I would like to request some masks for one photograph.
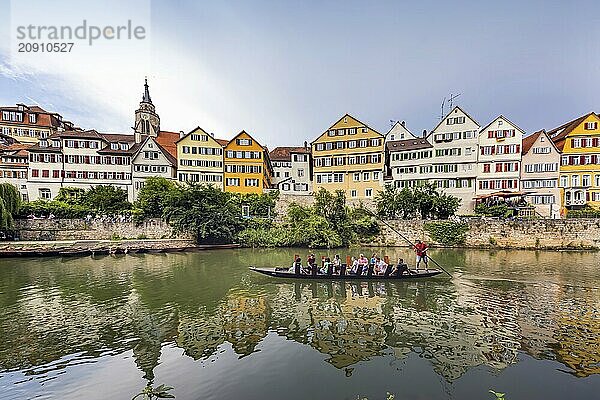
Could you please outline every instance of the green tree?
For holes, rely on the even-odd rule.
[[[107,213],[116,213],[131,209],[131,203],[128,202],[127,197],[127,192],[120,188],[110,185],[100,185],[91,188],[84,193],[82,204],[97,211]]]
[[[137,198],[133,204],[136,209],[140,211],[140,216],[143,218],[161,218],[171,201],[171,197],[177,193],[178,188],[174,182],[163,177],[150,177],[145,180],[144,185],[139,192]]]
[[[432,184],[427,183],[411,188],[405,188],[401,190],[388,185],[382,190],[377,193],[375,198],[377,213],[381,218],[392,219],[396,218],[403,219],[413,218],[417,216],[423,219],[434,218],[446,219],[455,214],[460,204],[459,198],[442,193]]]
[[[82,205],[85,194],[85,189],[72,187],[61,187],[57,195],[54,199],[56,201],[62,202],[73,205]]]
[[[21,205],[21,196],[18,189],[10,183],[0,183],[0,230],[4,231],[12,229],[14,225],[14,217],[18,212]]]
[[[188,187],[178,188],[174,193],[165,209],[164,214],[165,219],[179,232],[189,232],[193,233],[198,243],[231,243],[236,239],[237,235],[243,228],[238,198],[213,187],[205,185],[189,185]]]

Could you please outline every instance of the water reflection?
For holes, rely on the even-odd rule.
[[[430,363],[432,369],[447,382],[453,382],[474,367],[483,365],[497,371],[519,362],[520,351],[539,359],[559,361],[568,373],[581,378],[600,373],[600,302],[598,266],[600,258],[596,253],[441,251],[436,256],[454,267],[454,278],[407,282],[282,282],[248,272],[246,265],[273,265],[290,259],[297,250],[260,251],[242,250],[224,250],[200,253],[69,259],[5,260],[0,266],[0,372],[15,371],[41,378],[57,369],[74,368],[81,362],[91,362],[103,356],[132,351],[136,366],[151,383],[165,344],[174,344],[183,350],[184,355],[195,360],[218,360],[220,345],[229,342],[239,358],[251,356],[268,333],[272,332],[324,355],[326,363],[350,375],[355,364],[390,354],[398,360],[406,360],[410,354],[416,354]]]

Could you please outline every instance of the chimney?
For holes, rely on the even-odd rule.
[[[424,139],[427,135],[427,131],[425,128],[423,131],[423,137]]]
[[[185,134],[183,130],[180,130],[179,133],[179,138],[183,138],[185,135]]]
[[[405,120],[401,121],[401,126],[404,127],[405,127],[405,121],[403,121]]]
[[[304,141],[304,148],[307,149],[308,149],[308,142],[306,141]]]

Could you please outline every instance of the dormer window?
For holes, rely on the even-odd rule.
[[[48,142],[45,140],[40,140],[39,143],[40,147],[48,147]]]
[[[120,149],[123,150],[128,150],[129,147],[127,143],[120,143]]]
[[[29,123],[35,124],[37,121],[37,115],[35,114],[29,114]]]
[[[2,114],[2,119],[5,121],[19,122],[23,122],[23,115],[21,112],[9,111],[3,111]]]
[[[60,140],[52,140],[52,146],[55,147],[61,147]]]
[[[110,146],[111,150],[118,150],[119,148],[119,144],[117,143],[111,143]]]

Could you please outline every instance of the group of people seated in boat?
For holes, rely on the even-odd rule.
[[[390,263],[388,257],[380,257],[374,252],[369,260],[364,254],[360,254],[358,258],[348,256],[344,264],[338,253],[333,258],[327,257],[322,257],[320,266],[318,264],[314,253],[310,253],[307,257],[306,263],[304,266],[300,257],[296,256],[293,264],[289,271],[298,274],[344,275],[345,274],[373,276],[371,275],[386,276],[398,276],[406,274],[413,274],[418,273],[421,261],[424,263],[426,272],[428,271],[428,259],[427,254],[428,246],[419,240],[412,248],[416,253],[416,270],[410,270],[405,262],[403,258],[398,258],[397,263]]]

